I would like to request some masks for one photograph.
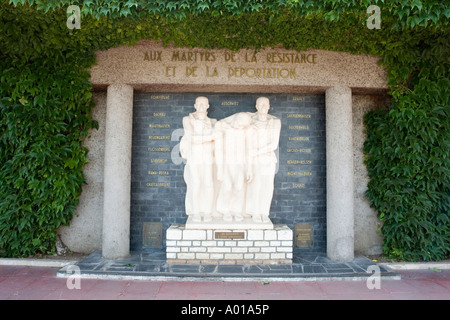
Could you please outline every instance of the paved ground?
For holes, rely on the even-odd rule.
[[[293,278],[297,279],[301,278],[309,280],[324,278],[367,278],[369,268],[377,265],[367,257],[360,256],[349,262],[339,262],[328,259],[324,253],[294,253],[292,264],[278,265],[238,265],[182,264],[167,264],[166,259],[166,251],[156,249],[147,249],[142,251],[132,253],[129,257],[116,260],[109,260],[103,259],[100,252],[95,252],[75,263],[83,277],[88,276],[143,277],[180,277],[184,278],[191,277],[201,280],[210,279],[242,279],[249,278],[256,279]],[[379,273],[383,278],[396,276],[396,274],[380,266]],[[63,269],[58,273],[64,277],[68,273]]]
[[[417,299],[438,300],[450,300],[450,270],[440,270],[434,271],[428,270],[396,271],[402,275],[402,280],[393,280],[381,279],[380,289],[368,289],[366,281],[287,281],[266,283],[258,281],[236,281],[232,282],[214,281],[162,281],[79,279],[81,288],[69,289],[67,285],[68,279],[55,276],[60,268],[0,265],[0,300],[25,300],[32,299],[47,300],[72,299],[95,300],[99,299],[118,300],[135,299],[158,300],[226,300],[230,302],[236,300],[298,300],[309,299],[320,300],[349,299],[367,300],[372,299],[393,299],[413,300]],[[71,279],[68,283],[75,285],[75,280]]]

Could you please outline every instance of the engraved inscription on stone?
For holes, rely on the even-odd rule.
[[[308,248],[308,249],[313,247],[313,241],[312,243],[313,235],[313,229],[312,225],[308,224],[295,224],[294,232],[295,238],[295,247],[298,248],[304,248],[304,249]]]
[[[144,222],[143,225],[143,247],[148,248],[161,248],[162,246],[162,223],[160,222]]]
[[[245,239],[245,233],[243,232],[215,232],[215,239],[223,239],[227,240],[234,239]]]

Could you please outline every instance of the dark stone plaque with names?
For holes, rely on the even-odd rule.
[[[144,222],[143,225],[143,247],[148,248],[161,248],[163,243],[162,240],[162,223],[160,222]]]
[[[184,133],[182,126],[182,118],[195,111],[194,106],[195,99],[200,95],[209,98],[210,107],[207,116],[220,120],[238,112],[256,112],[255,106],[257,97],[265,96],[269,98],[271,106],[269,113],[279,118],[282,123],[279,148],[276,152],[278,162],[274,185],[275,188],[270,213],[270,218],[274,224],[285,224],[293,230],[295,224],[307,224],[312,226],[310,246],[303,245],[294,247],[303,250],[322,252],[326,251],[326,181],[325,124],[325,95],[276,94],[192,93],[134,93],[132,156],[131,207],[131,250],[138,250],[154,244],[144,239],[146,231],[143,224],[157,222],[162,225],[162,242],[164,247],[165,239],[165,231],[173,224],[186,224],[185,203],[186,185],[183,177],[185,164],[179,154],[179,142]]]
[[[311,249],[313,246],[313,226],[309,224],[295,224],[294,233],[294,247],[297,248],[304,248]]]

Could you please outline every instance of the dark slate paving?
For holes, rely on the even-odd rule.
[[[103,260],[100,252],[95,252],[76,264],[80,269],[81,275],[116,276],[157,277],[179,278],[192,277],[201,279],[220,278],[333,278],[367,278],[373,274],[367,272],[368,267],[377,264],[365,257],[357,257],[351,262],[342,263],[330,260],[322,253],[294,253],[293,265],[213,265],[191,264],[167,264],[164,250],[148,249],[139,252],[133,252],[129,258],[117,260]],[[399,275],[379,266],[381,277],[400,278]],[[68,275],[64,268],[57,272],[61,276]]]

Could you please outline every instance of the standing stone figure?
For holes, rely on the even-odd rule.
[[[271,203],[273,196],[277,159],[275,152],[278,147],[280,137],[281,125],[280,119],[268,114],[270,107],[269,99],[262,97],[257,99],[256,105],[257,113],[240,112],[219,121],[208,117],[207,112],[209,105],[208,99],[204,97],[197,97],[194,107],[196,111],[183,118],[183,125],[185,133],[180,143],[180,151],[182,158],[186,160],[186,165],[184,171],[184,178],[187,185],[187,189],[185,202],[186,214],[191,217],[191,222],[211,222],[214,217],[219,217],[228,222],[234,221],[238,222],[243,221],[246,216],[251,216],[254,223],[270,223],[269,215]]]
[[[205,97],[198,97],[195,102],[194,107],[196,111],[183,118],[184,135],[180,142],[180,151],[182,158],[186,160],[186,165],[184,171],[184,177],[187,187],[185,202],[186,214],[192,217],[193,222],[201,222],[203,216],[203,221],[208,222],[212,220],[212,215],[214,211],[214,139],[215,141],[214,128],[217,120],[207,117],[207,111],[209,107],[209,100]]]
[[[216,144],[217,177],[221,184],[217,201],[217,209],[218,213],[223,214],[223,221],[232,221],[233,219],[238,222],[244,219],[243,214],[245,210],[245,196],[247,185],[251,180],[252,176],[249,153],[252,134],[250,126],[252,121],[250,114],[246,113],[237,113],[218,122],[216,126],[218,137]]]
[[[277,159],[275,152],[278,147],[279,143],[281,128],[281,121],[276,117],[268,114],[270,107],[270,102],[268,98],[262,97],[257,99],[256,105],[257,113],[250,113],[252,120],[252,138],[251,149],[249,150],[252,168],[253,178],[247,186],[246,199],[246,213],[252,216],[253,221],[258,223],[270,221],[269,217],[271,202],[273,197],[274,185],[274,179],[276,171]]]

